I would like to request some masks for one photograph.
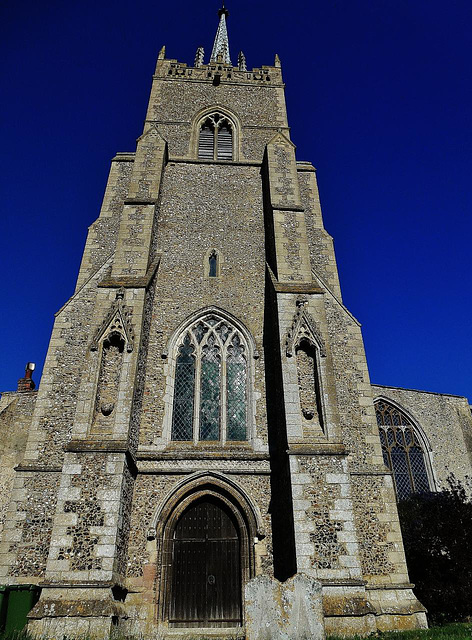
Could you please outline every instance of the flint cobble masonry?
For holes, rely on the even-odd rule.
[[[259,637],[261,621],[254,618],[259,593],[274,593],[291,604],[283,614],[272,601],[281,636],[289,638],[295,627],[288,618],[301,608],[311,616],[306,633],[369,633],[376,630],[424,627],[425,610],[415,597],[407,573],[396,506],[394,477],[384,462],[374,402],[380,398],[407,413],[425,443],[423,454],[432,489],[439,488],[453,470],[461,480],[471,471],[470,448],[472,426],[466,399],[370,385],[360,326],[342,302],[332,240],[323,226],[314,166],[297,160],[288,125],[280,61],[248,71],[242,58],[232,67],[222,50],[206,65],[198,56],[194,68],[169,58],[160,50],[144,127],[135,152],[119,153],[113,159],[100,216],[90,227],[74,295],[57,314],[39,391],[26,387],[2,395],[0,407],[1,442],[0,569],[3,584],[39,584],[42,597],[30,613],[29,630],[47,636],[88,634],[103,639],[112,631],[158,637],[172,631],[200,637],[210,630],[221,635]],[[182,560],[176,540],[195,507],[221,512],[221,522],[231,522],[237,536],[202,536],[227,546],[225,571],[220,575],[209,545],[203,582],[198,583],[196,560]],[[176,412],[185,417],[186,441],[178,435]],[[238,335],[237,342],[215,344],[215,335]],[[229,424],[237,423],[241,440],[232,439]],[[203,588],[207,594],[204,604],[191,606]],[[206,125],[208,116],[228,128]],[[223,574],[235,576],[230,590]],[[220,10],[220,30],[228,13]]]

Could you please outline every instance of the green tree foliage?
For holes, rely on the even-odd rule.
[[[439,624],[449,621],[462,621],[472,616],[472,504],[463,485],[451,475],[448,480],[448,487],[437,493],[416,494],[400,502],[398,506],[408,568],[411,580],[415,585],[415,594],[428,610],[429,624]]]

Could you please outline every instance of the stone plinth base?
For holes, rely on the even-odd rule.
[[[329,586],[323,585],[323,605],[326,633],[341,636],[368,635],[380,631],[398,631],[427,628],[426,610],[417,599],[411,588],[373,587]]]
[[[54,639],[87,637],[91,640],[102,640],[107,639],[119,630],[119,623],[127,616],[122,603],[113,599],[111,588],[95,587],[66,587],[62,588],[56,587],[43,589],[40,599],[28,615],[28,632],[35,636]]]
[[[70,638],[89,638],[92,640],[104,640],[110,638],[113,634],[115,627],[111,618],[85,618],[69,617],[67,618],[44,618],[40,620],[30,620],[27,627],[28,633],[32,635],[44,638],[61,640],[65,637]]]

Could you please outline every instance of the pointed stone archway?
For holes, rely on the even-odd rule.
[[[160,573],[157,590],[159,623],[169,628],[226,628],[234,630],[244,626],[244,586],[255,574],[254,541],[263,536],[258,515],[253,512],[250,502],[233,482],[215,474],[196,474],[193,478],[179,485],[158,511],[155,533],[158,547],[157,560]]]

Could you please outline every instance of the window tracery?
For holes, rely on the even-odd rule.
[[[375,408],[381,443],[384,462],[393,475],[395,489],[398,501],[404,499],[413,493],[429,492],[431,489],[426,466],[425,453],[418,434],[409,418],[398,408],[382,400],[375,403]]]
[[[210,160],[233,160],[233,142],[234,126],[229,118],[218,112],[214,112],[206,117],[200,125],[198,147],[198,158]]]
[[[178,343],[175,372],[174,395],[171,434],[171,439],[179,441],[241,441],[247,439],[248,390],[248,346],[242,333],[230,322],[212,312],[199,319],[185,331]]]

